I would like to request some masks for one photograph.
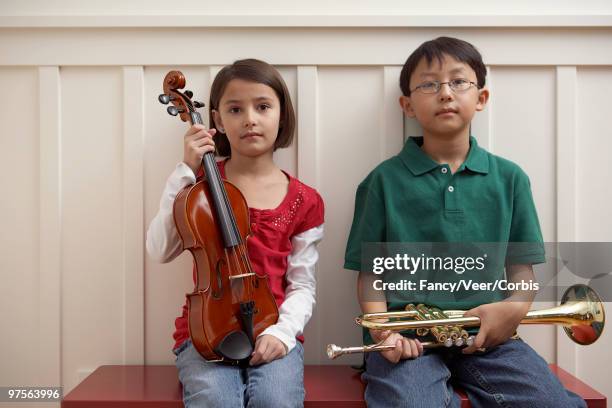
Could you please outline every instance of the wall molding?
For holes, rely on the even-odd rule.
[[[565,67],[556,67],[556,120],[557,152],[556,156],[557,164],[556,168],[557,180],[556,216],[557,242],[576,242],[576,231],[577,215],[576,211],[577,185],[576,174],[578,165],[576,155],[577,129],[577,69],[574,65]],[[576,374],[577,368],[577,356],[578,346],[568,339],[563,327],[557,327],[557,363],[569,372]]]
[[[117,28],[122,27],[172,27],[176,28],[211,27],[286,27],[290,28],[307,27],[355,27],[359,28],[374,27],[494,27],[607,27],[612,26],[612,14],[573,15],[545,14],[534,15],[518,14],[513,15],[475,14],[417,15],[405,14],[332,14],[238,15],[206,15],[202,14],[184,15],[153,14],[149,15],[124,14],[120,15],[25,15],[0,16],[0,27],[39,28],[56,28],[61,27],[72,28],[95,27]]]
[[[262,28],[166,27],[81,28],[73,27],[51,28],[0,28],[0,66],[167,66],[224,65],[248,56],[259,58],[276,65],[311,66],[401,66],[409,52],[424,41],[442,35],[457,36],[477,44],[488,66],[612,66],[612,27],[598,28],[577,28],[573,27],[555,28],[468,28],[454,27],[392,28],[386,27],[364,28],[281,28],[268,25]]]
[[[145,145],[144,92],[144,76],[143,67],[139,66],[123,67],[123,228],[123,242],[122,249],[123,253],[124,317],[124,331],[123,354],[124,363],[135,364],[144,364],[144,359],[145,318],[144,303],[144,241],[143,237],[144,225],[144,149]]]
[[[38,68],[39,80],[39,111],[40,129],[39,138],[40,176],[39,209],[40,224],[39,247],[39,329],[38,338],[40,342],[38,352],[39,369],[37,374],[39,386],[61,386],[62,363],[61,327],[62,315],[61,278],[62,262],[61,258],[62,235],[61,231],[62,203],[61,166],[62,146],[60,72],[58,66],[42,66]]]

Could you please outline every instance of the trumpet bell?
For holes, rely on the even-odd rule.
[[[579,303],[580,302],[585,305],[586,309],[583,314],[582,322],[563,327],[567,335],[575,342],[581,345],[589,345],[597,341],[603,332],[605,321],[605,313],[603,305],[599,296],[593,289],[586,285],[578,284],[568,288],[561,299],[561,307],[565,304]]]

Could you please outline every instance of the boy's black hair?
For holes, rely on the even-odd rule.
[[[410,78],[420,61],[425,58],[429,66],[435,58],[441,63],[445,54],[468,65],[475,71],[477,79],[477,85],[479,89],[485,86],[486,73],[486,69],[480,53],[473,45],[467,42],[456,38],[448,37],[440,37],[423,43],[410,55],[403,66],[400,76],[400,87],[404,96],[410,96]]]

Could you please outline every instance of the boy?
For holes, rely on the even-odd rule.
[[[399,100],[403,113],[416,119],[423,129],[423,137],[409,139],[400,153],[376,167],[358,187],[353,222],[345,254],[345,268],[359,271],[360,304],[364,313],[384,312],[390,309],[402,310],[405,305],[382,294],[377,298],[363,296],[364,287],[371,289],[375,276],[368,272],[371,265],[362,265],[362,243],[375,242],[536,243],[535,249],[505,258],[508,282],[534,281],[532,264],[545,262],[540,228],[527,176],[516,164],[489,153],[478,146],[475,138],[470,136],[470,123],[476,111],[483,110],[490,95],[485,85],[486,68],[478,51],[471,44],[458,39],[442,37],[424,43],[410,55],[401,72],[400,85],[403,95]],[[368,407],[458,407],[460,402],[449,381],[451,377],[466,390],[473,407],[509,406],[566,407],[587,406],[578,396],[565,390],[539,355],[521,340],[513,336],[518,325],[529,309],[533,295],[526,291],[516,291],[506,300],[489,291],[489,299],[454,301],[450,307],[442,301],[434,305],[444,309],[471,309],[465,314],[481,318],[481,325],[473,345],[460,350],[424,351],[419,341],[394,333],[373,330],[364,333],[364,341],[395,345],[394,349],[381,353],[367,353],[364,378],[367,383],[365,397]]]

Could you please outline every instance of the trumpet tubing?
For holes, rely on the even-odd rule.
[[[469,336],[465,328],[480,326],[480,318],[473,316],[464,316],[465,311],[457,310],[442,310],[421,305],[415,306],[409,303],[404,311],[397,311],[365,314],[355,319],[356,324],[368,329],[399,331],[415,329],[417,336],[432,335],[435,340],[430,342],[422,342],[423,347],[429,349],[433,348],[472,345],[473,337]],[[577,284],[570,287],[565,291],[559,306],[548,309],[529,311],[520,324],[552,324],[561,325],[570,339],[578,344],[587,345],[594,343],[601,336],[605,323],[605,313],[603,304],[595,291],[586,285]],[[381,343],[363,346],[342,348],[330,343],[327,348],[327,354],[330,359],[346,354],[382,351],[393,349],[395,345],[385,345]],[[378,322],[379,319],[386,319],[386,322]],[[388,321],[391,319],[401,319],[396,321]]]

